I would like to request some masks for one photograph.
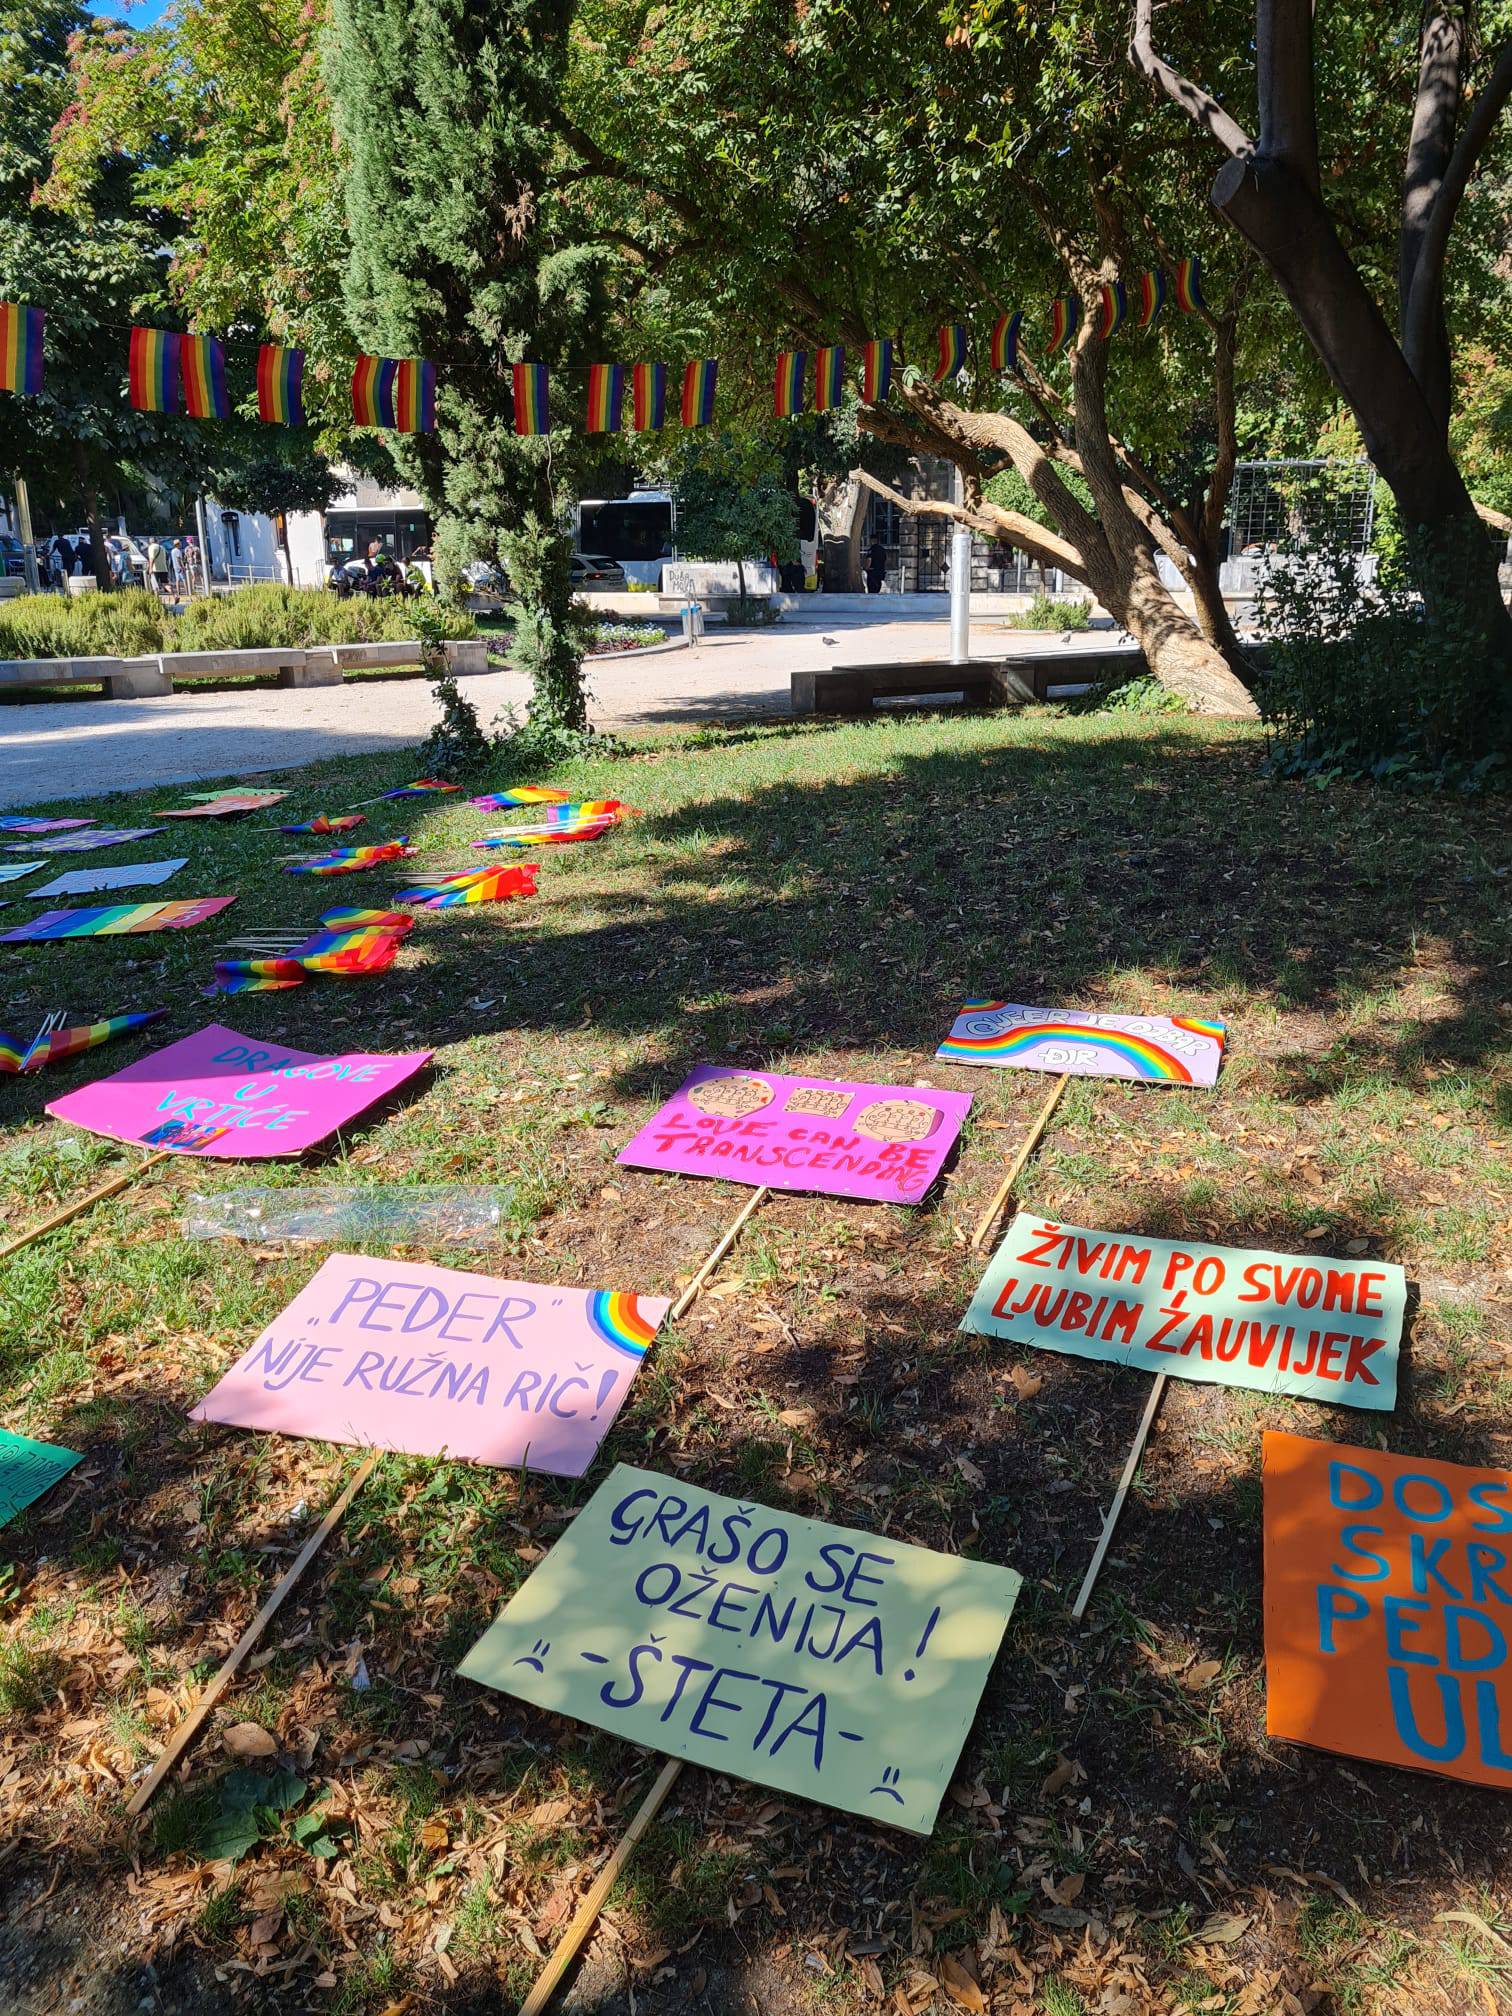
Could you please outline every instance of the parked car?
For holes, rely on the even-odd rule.
[[[571,563],[571,579],[573,588],[590,588],[607,591],[626,588],[626,577],[618,562],[608,556],[573,553]]]
[[[22,542],[15,535],[0,532],[0,572],[7,576],[24,576],[26,571]]]

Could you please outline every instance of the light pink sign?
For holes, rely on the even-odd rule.
[[[337,1254],[328,1258],[302,1291],[191,1414],[191,1418],[423,1455],[442,1455],[575,1477],[587,1470],[670,1306],[668,1299],[508,1281],[436,1266]]]
[[[971,1104],[970,1095],[918,1087],[827,1080],[699,1065],[674,1096],[620,1153],[619,1163],[648,1169],[727,1178],[752,1185],[904,1204],[919,1203],[947,1160]]]
[[[117,1139],[181,1153],[232,1159],[295,1156],[316,1145],[385,1098],[428,1063],[431,1051],[383,1055],[352,1053],[330,1057],[260,1043],[213,1024],[53,1102],[45,1109],[54,1117]]]

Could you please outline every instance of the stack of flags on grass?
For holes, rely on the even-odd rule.
[[[485,849],[524,848],[569,844],[601,838],[635,810],[617,800],[569,801],[545,805],[541,822],[487,835],[473,842],[474,847]]]

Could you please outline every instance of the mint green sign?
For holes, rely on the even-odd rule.
[[[671,1478],[621,1465],[610,1476],[463,1661],[461,1675],[670,1755],[922,1834],[931,1830],[1021,1585],[1014,1571],[720,1496]]]
[[[83,1458],[80,1454],[58,1446],[43,1443],[0,1429],[0,1525],[4,1524],[46,1492]]]
[[[1019,1213],[992,1260],[961,1325],[964,1330],[1158,1373],[1382,1411],[1393,1410],[1407,1286],[1402,1268],[1383,1261],[1288,1255],[1090,1230]]]

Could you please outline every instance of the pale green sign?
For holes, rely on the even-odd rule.
[[[0,1429],[0,1526],[42,1495],[82,1459],[80,1454],[58,1446],[46,1444]]]
[[[723,1497],[671,1478],[620,1465],[461,1663],[462,1675],[656,1750],[921,1834],[930,1832],[1021,1585],[1015,1571]]]
[[[1095,1231],[1019,1213],[992,1260],[961,1325],[963,1330],[1168,1375],[1385,1411],[1395,1406],[1398,1351],[1407,1295],[1403,1269],[1380,1260],[1297,1256]]]

